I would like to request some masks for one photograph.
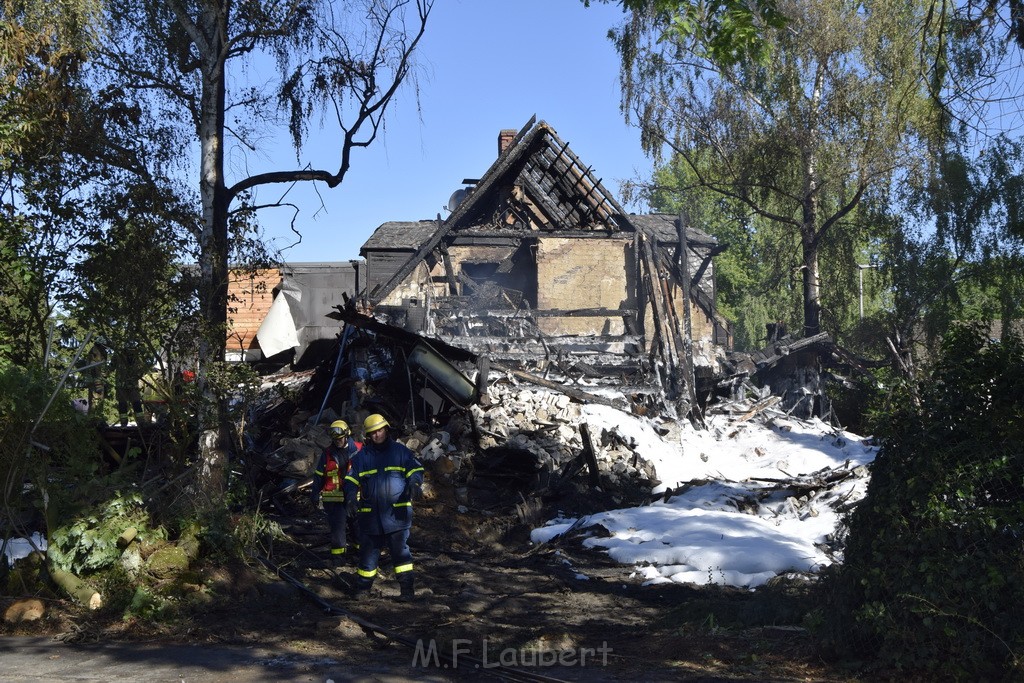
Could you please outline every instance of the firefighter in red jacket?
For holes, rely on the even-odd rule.
[[[358,452],[358,445],[350,438],[351,430],[345,421],[335,420],[328,429],[333,442],[321,455],[314,472],[314,478],[311,493],[311,502],[316,509],[321,501],[330,526],[331,557],[334,567],[340,567],[345,563],[347,547],[347,507],[345,501],[344,480],[349,471],[352,457]],[[353,538],[353,545],[358,547],[357,539]]]
[[[412,557],[408,542],[413,517],[412,500],[420,500],[424,469],[408,448],[394,440],[388,432],[389,424],[382,415],[374,414],[366,418],[364,425],[365,443],[353,459],[351,469],[345,479],[345,492],[350,513],[357,512],[357,523],[361,542],[355,590],[356,595],[367,592],[374,582],[382,549],[387,546],[401,591],[399,600],[408,601],[414,600],[414,578]]]

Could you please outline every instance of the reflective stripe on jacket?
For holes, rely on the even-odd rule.
[[[344,449],[339,449],[333,443],[321,453],[314,472],[313,490],[320,492],[321,499],[325,502],[340,503],[345,502],[344,487],[344,479],[351,465],[351,459],[357,451],[356,443],[350,438]]]
[[[379,535],[410,528],[412,523],[411,487],[422,485],[424,471],[423,467],[407,447],[390,438],[378,447],[368,440],[352,460],[351,468],[345,479],[345,496],[359,494],[359,507],[358,522],[361,533]]]

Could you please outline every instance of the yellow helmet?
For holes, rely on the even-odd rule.
[[[329,430],[330,436],[334,439],[350,436],[351,431],[347,423],[342,420],[336,420],[330,424]]]
[[[381,414],[370,414],[365,420],[363,426],[364,435],[367,435],[380,429],[386,427],[390,427],[388,422]]]

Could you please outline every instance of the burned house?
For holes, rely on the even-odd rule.
[[[497,363],[567,376],[607,377],[637,389],[661,392],[671,398],[692,396],[695,382],[714,376],[719,352],[731,343],[729,323],[716,312],[713,257],[723,249],[711,236],[673,215],[628,215],[593,173],[547,123],[531,120],[521,131],[501,130],[497,159],[479,179],[471,179],[451,197],[447,219],[383,223],[360,249],[365,261],[365,306],[375,320],[452,345]]]

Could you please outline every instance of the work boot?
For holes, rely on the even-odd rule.
[[[367,582],[361,577],[357,577],[351,592],[351,597],[358,599],[370,597],[371,593],[372,582]]]
[[[334,553],[332,550],[331,557],[331,565],[334,570],[339,570],[344,567],[347,563],[346,553]]]
[[[402,602],[411,602],[415,600],[414,579],[411,575],[408,577],[403,577],[400,581],[400,593],[398,600]]]

